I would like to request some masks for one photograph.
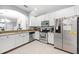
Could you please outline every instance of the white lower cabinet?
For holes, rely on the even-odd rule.
[[[25,33],[22,33],[10,35],[0,36],[0,53],[2,53],[14,48],[23,44],[29,42],[29,32]]]
[[[34,40],[35,39],[39,40],[39,31],[36,31],[34,36]]]
[[[13,37],[9,36],[1,36],[0,39],[0,53],[6,52],[7,51],[15,47],[15,39],[14,41]]]
[[[24,33],[23,36],[24,34],[23,38],[23,40],[24,38],[23,43],[25,43],[29,42],[29,33]]]
[[[16,47],[28,42],[29,42],[29,36],[28,38],[29,34],[30,33],[19,33],[21,34],[17,34],[15,38],[15,43]]]
[[[25,43],[22,41],[24,40],[23,35],[24,37],[23,33],[21,34],[22,33],[18,34],[18,38],[17,36],[18,41],[16,43],[18,42],[18,46],[19,46]]]
[[[48,43],[53,44],[54,44],[54,33],[49,32],[48,35]]]
[[[9,50],[15,47],[15,41],[14,37],[16,36],[13,35],[9,35],[6,37],[7,43],[6,41],[7,45],[6,48],[7,46],[7,50]]]
[[[17,42],[21,45],[25,43],[29,42],[29,33],[21,33],[23,34],[19,34],[17,38],[19,38],[17,39],[21,41]]]
[[[19,34],[16,34],[15,37],[15,47],[19,46],[21,41],[19,38],[20,37]]]
[[[7,47],[7,41],[6,43],[7,39],[6,41],[6,36],[0,36],[0,53],[5,52]]]

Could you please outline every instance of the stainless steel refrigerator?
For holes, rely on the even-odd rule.
[[[63,44],[62,35],[62,19],[55,19],[55,26],[54,30],[55,28],[54,39],[54,44],[55,48],[63,49],[61,48],[63,48]]]
[[[57,23],[55,25],[55,44],[54,45],[55,47],[63,50],[71,53],[79,53],[79,17],[77,16],[73,16],[65,18],[64,18],[61,20],[60,18],[61,22],[58,21],[54,23]],[[60,30],[61,30],[61,31],[57,33],[56,31],[57,29]],[[60,26],[61,29],[56,28],[56,27]],[[61,25],[59,25],[59,24],[60,24]]]
[[[79,42],[78,43],[79,39],[79,17],[74,16],[64,19],[63,20],[63,50],[73,53],[78,53],[79,51],[78,52],[79,46],[78,48]]]

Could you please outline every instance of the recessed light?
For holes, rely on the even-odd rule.
[[[37,9],[39,8],[34,8],[35,11],[39,10]]]

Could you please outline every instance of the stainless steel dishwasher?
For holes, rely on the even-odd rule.
[[[35,32],[29,32],[29,41],[33,41],[34,40],[34,36]]]

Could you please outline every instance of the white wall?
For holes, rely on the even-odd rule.
[[[17,21],[17,27],[18,29],[18,24],[21,24],[21,28],[23,29],[27,29],[28,25],[28,17],[26,16],[22,16],[18,18]]]
[[[17,18],[17,25],[20,24],[22,25],[20,26],[24,29],[27,29],[29,25],[28,24],[28,13],[25,11],[21,9],[16,7],[17,6],[9,5],[2,5],[1,4],[0,9],[4,9],[13,10],[17,11],[23,14],[24,15],[26,16],[22,16],[21,14],[21,16]],[[17,26],[14,28],[17,29]],[[17,14],[16,16],[18,16]]]
[[[75,6],[67,8],[66,8],[55,12],[55,18],[59,18],[72,16],[76,14],[75,11]]]

